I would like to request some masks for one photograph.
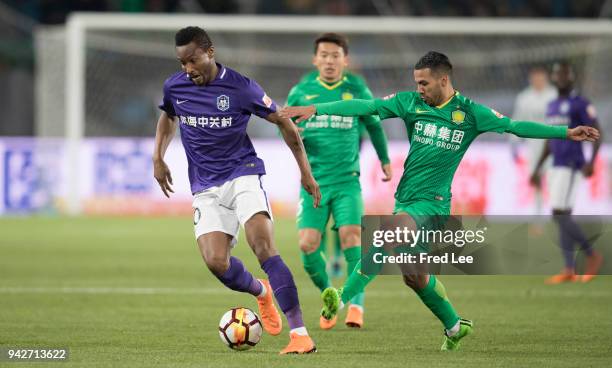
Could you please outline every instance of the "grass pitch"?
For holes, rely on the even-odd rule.
[[[450,298],[462,317],[474,320],[475,333],[464,341],[460,352],[444,353],[439,351],[443,338],[441,325],[397,276],[381,276],[367,289],[365,324],[362,330],[350,330],[341,323],[330,332],[318,329],[319,295],[301,267],[294,221],[278,219],[276,226],[277,247],[296,278],[307,328],[317,343],[318,353],[305,356],[277,356],[288,340],[288,329],[276,337],[265,335],[258,346],[247,352],[231,352],[219,339],[217,328],[219,317],[232,306],[245,306],[256,310],[255,300],[248,295],[227,291],[206,269],[197,251],[189,218],[15,218],[0,220],[0,346],[45,347],[69,347],[71,359],[65,363],[35,363],[36,367],[306,367],[543,367],[608,367],[612,359],[612,277],[599,277],[589,284],[544,286],[542,276],[442,276]],[[265,276],[243,239],[234,252],[257,277]],[[0,366],[19,367],[33,364],[0,362]]]

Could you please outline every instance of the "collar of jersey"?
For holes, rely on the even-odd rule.
[[[325,88],[329,90],[332,90],[340,86],[343,82],[347,80],[346,76],[345,76],[342,78],[337,82],[332,85],[329,85],[320,79],[320,77],[316,77],[316,81]]]
[[[454,91],[456,92],[445,102],[437,106],[436,107],[436,108],[441,109],[448,105],[455,97],[459,95],[459,93],[458,91]]]

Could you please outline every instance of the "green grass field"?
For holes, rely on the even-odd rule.
[[[441,325],[397,276],[380,276],[367,290],[365,328],[352,331],[340,324],[331,332],[318,329],[319,295],[302,270],[297,247],[294,221],[278,219],[276,229],[277,246],[296,277],[307,327],[318,345],[318,353],[305,356],[277,356],[288,340],[287,328],[277,338],[265,335],[257,347],[247,352],[233,352],[220,342],[217,330],[218,320],[229,307],[242,305],[256,310],[255,298],[226,290],[206,269],[197,251],[189,218],[73,218],[15,218],[0,220],[0,346],[69,347],[71,356],[68,363],[0,363],[0,366],[115,367],[362,367],[577,367],[609,367],[612,361],[612,277],[599,277],[589,284],[544,286],[542,276],[442,276],[452,301],[462,316],[474,320],[475,334],[466,339],[461,352],[443,353],[439,351],[443,338]],[[265,275],[242,240],[235,252],[257,277]]]

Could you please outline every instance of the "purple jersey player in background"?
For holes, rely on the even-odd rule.
[[[230,289],[251,294],[256,297],[265,330],[272,335],[278,335],[282,329],[282,321],[272,299],[274,295],[290,326],[290,343],[280,354],[315,352],[316,348],[303,323],[297,290],[292,274],[279,255],[273,241],[272,215],[260,178],[265,172],[264,163],[257,155],[246,131],[251,113],[261,117],[278,126],[300,169],[303,187],[313,196],[314,206],[318,205],[320,198],[319,188],[312,175],[302,142],[295,126],[289,119],[281,118],[276,112],[276,106],[257,83],[237,72],[215,62],[213,44],[206,32],[199,27],[187,27],[178,31],[175,36],[176,54],[183,70],[171,76],[164,84],[164,95],[160,108],[162,112],[157,125],[154,153],[154,175],[165,195],[173,192],[170,171],[163,158],[178,123],[188,162],[189,179],[193,196],[195,235],[204,261],[213,274]],[[244,227],[247,240],[269,280],[256,280],[237,257],[231,257],[231,248],[235,245],[240,225]]]
[[[588,162],[585,158],[581,142],[567,140],[548,140],[531,178],[532,183],[539,185],[541,168],[548,155],[553,155],[553,165],[548,174],[550,200],[554,218],[559,226],[560,244],[564,259],[565,266],[561,273],[547,279],[545,283],[552,284],[579,281],[588,282],[596,275],[602,263],[602,257],[600,253],[596,252],[577,223],[571,217],[573,207],[575,202],[576,192],[581,176],[590,177],[593,173],[595,160],[602,140],[594,141],[593,152]],[[566,62],[558,62],[553,67],[552,79],[558,89],[558,97],[549,103],[547,111],[547,119],[549,124],[566,125],[571,128],[581,125],[588,125],[596,128],[601,132],[593,105],[585,98],[576,93],[573,88],[575,78],[572,66]],[[576,241],[587,256],[585,274],[579,278],[575,273],[575,260],[574,245]]]

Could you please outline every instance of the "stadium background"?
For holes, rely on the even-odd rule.
[[[166,201],[153,179],[150,155],[163,79],[178,68],[173,51],[173,31],[98,30],[87,33],[83,135],[76,171],[67,146],[66,55],[66,22],[73,11],[139,16],[192,14],[210,17],[259,16],[312,16],[306,22],[312,25],[329,16],[349,17],[409,16],[404,21],[508,23],[513,28],[506,34],[459,32],[377,34],[365,32],[349,34],[353,70],[365,77],[376,97],[414,88],[411,65],[429,48],[447,52],[456,67],[456,85],[463,94],[511,116],[515,95],[526,86],[528,68],[564,58],[576,64],[579,88],[596,104],[605,139],[594,177],[582,184],[576,209],[578,214],[612,214],[610,177],[612,101],[612,32],[589,32],[589,28],[611,28],[612,0],[399,1],[385,0],[334,1],[76,0],[67,1],[7,0],[0,2],[0,134],[0,346],[24,344],[71,347],[75,366],[172,366],[229,365],[285,365],[273,355],[285,341],[266,337],[251,355],[229,355],[216,336],[216,321],[229,306],[255,304],[222,289],[204,267],[193,242],[185,158],[178,140],[173,141],[166,158],[174,174],[176,195]],[[471,353],[445,362],[435,353],[440,335],[431,331],[435,322],[394,279],[382,277],[369,288],[367,326],[359,336],[341,327],[327,336],[316,329],[319,301],[299,262],[294,217],[299,181],[293,160],[271,124],[253,120],[248,130],[269,171],[264,181],[277,216],[276,239],[297,280],[308,324],[321,348],[314,365],[351,364],[387,365],[468,366],[534,366],[604,365],[610,355],[611,322],[606,312],[612,300],[609,276],[602,277],[587,285],[569,285],[552,289],[542,285],[542,277],[445,277],[454,303],[481,324],[473,343],[465,348]],[[506,137],[487,133],[470,148],[453,184],[454,213],[532,215],[534,206],[524,153],[514,161]],[[310,67],[313,37],[328,29],[301,30],[298,23],[290,33],[211,31],[219,61],[257,80],[280,105],[285,102],[287,92]],[[408,146],[401,121],[385,122],[395,174],[393,183],[382,183],[372,146],[366,141],[362,155],[362,182],[368,213],[388,213]],[[590,24],[581,32],[520,34],[521,25],[527,28],[552,23],[560,25]],[[80,216],[67,216],[72,172],[78,172]],[[242,238],[236,252],[257,275],[262,275]],[[557,250],[551,239],[541,245]],[[409,343],[394,343],[408,335]],[[360,356],[351,354],[358,345]]]

